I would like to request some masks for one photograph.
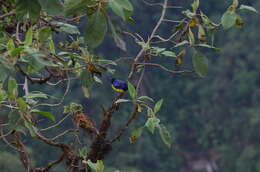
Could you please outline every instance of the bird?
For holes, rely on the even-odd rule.
[[[128,90],[128,86],[126,82],[124,81],[119,80],[114,78],[112,78],[111,81],[111,85],[114,91],[121,93],[126,92]]]

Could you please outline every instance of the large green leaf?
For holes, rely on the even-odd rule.
[[[166,146],[169,148],[171,147],[171,141],[172,143],[171,139],[172,139],[170,134],[166,127],[165,126],[161,124],[159,128],[159,131],[161,138]]]
[[[10,99],[15,99],[18,95],[18,86],[16,80],[14,78],[10,77],[8,81],[8,87],[7,92],[9,100]]]
[[[221,19],[221,23],[224,28],[224,29],[228,29],[235,25],[237,17],[236,13],[233,11],[228,11],[230,10],[226,11],[223,15]]]
[[[28,129],[31,136],[34,137],[36,136],[35,129],[32,123],[25,120],[24,121],[24,126]]]
[[[154,107],[154,112],[155,114],[160,110],[163,103],[163,99],[162,99],[157,102],[156,103]]]
[[[84,37],[85,39],[85,41],[90,48],[95,48],[100,45],[103,41],[107,31],[107,23],[106,16],[100,11],[98,11],[93,14],[89,16],[88,17],[88,21]]]
[[[86,70],[85,70],[82,72],[81,73],[80,77],[82,88],[83,93],[86,98],[89,98],[90,96],[89,88],[91,87],[94,82],[93,78],[90,72]]]
[[[86,9],[87,5],[95,5],[97,2],[94,0],[65,0],[64,7],[65,5],[65,15],[73,15],[85,12],[87,8]]]
[[[45,112],[37,110],[38,109],[34,109],[30,112],[41,115],[50,119],[53,121],[56,121],[55,116],[49,112]]]
[[[16,3],[16,14],[19,20],[20,18],[20,20],[24,17],[28,15],[29,18],[27,19],[30,19],[34,21],[38,19],[39,15],[40,15],[41,7],[38,1],[39,0],[17,0]]]
[[[59,30],[57,31],[64,32],[70,34],[80,34],[79,30],[77,26],[66,23],[60,22],[51,22],[54,24],[58,26],[60,28],[56,30]]]
[[[16,102],[17,102],[18,106],[19,106],[19,110],[24,113],[28,112],[28,106],[24,99],[20,97],[19,97]]]
[[[147,123],[146,121],[145,125],[151,133],[154,133],[155,127],[157,127],[159,125],[160,119],[159,119],[155,117],[151,117],[153,118],[148,118]]]
[[[26,49],[27,53],[28,54],[22,54],[21,58],[20,60],[27,63],[27,68],[26,72],[31,73],[32,73],[36,72],[40,70],[44,67],[47,66],[51,66],[53,67],[58,66],[51,61],[51,60],[46,58],[47,55],[43,52],[39,52],[39,51],[32,49],[28,48]]]
[[[128,84],[128,90],[130,95],[133,100],[135,100],[137,96],[137,93],[135,88],[129,81]]]
[[[40,28],[38,34],[38,40],[39,42],[43,42],[47,40],[51,35],[52,31],[51,32],[51,27],[47,26],[43,26],[45,27]]]
[[[48,14],[53,15],[62,15],[63,13],[63,7],[60,1],[61,0],[38,0],[43,10],[45,10]]]
[[[199,51],[195,51],[194,55],[192,57],[192,61],[195,72],[200,76],[203,77],[207,74],[208,70],[208,60],[206,56],[200,52]]]
[[[143,129],[144,127],[143,126],[135,129],[131,132],[130,143],[135,143],[140,136],[142,135]]]
[[[28,46],[32,45],[33,35],[33,31],[31,26],[27,31],[25,37],[25,39],[24,44]]]
[[[109,19],[108,22],[109,20],[109,25],[111,29],[112,35],[113,38],[115,42],[117,47],[124,51],[128,50],[126,48],[126,44],[124,40],[122,38],[118,30],[119,30],[119,26],[118,28],[117,25]]]
[[[7,77],[9,75],[13,73],[14,73],[14,71],[13,64],[9,62],[9,61],[2,57],[0,57],[0,82],[3,82]]]
[[[131,3],[127,0],[110,0],[109,2],[109,6],[113,11],[116,14],[124,19],[125,21],[129,19],[129,18],[132,14],[133,10],[133,7]]]

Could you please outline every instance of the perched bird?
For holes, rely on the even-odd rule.
[[[117,92],[122,93],[128,90],[128,86],[126,82],[124,81],[119,80],[114,78],[112,78],[111,81],[112,86],[113,90],[115,90]]]

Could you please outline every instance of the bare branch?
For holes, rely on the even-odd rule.
[[[154,37],[157,31],[163,20],[164,19],[167,7],[168,0],[164,0],[163,7],[162,11],[161,16],[156,25],[152,31],[152,33],[151,33],[147,42],[150,42]],[[135,58],[133,63],[131,67],[131,70],[128,76],[128,80],[130,80],[133,76],[135,68],[136,68],[136,64],[143,55],[145,51],[144,46],[139,52]]]
[[[119,132],[117,136],[111,140],[111,143],[115,142],[115,141],[120,139],[120,138],[123,134],[127,128],[128,128],[131,123],[135,118],[137,114],[138,110],[138,106],[136,105],[135,105],[129,119],[128,120],[124,126]]]
[[[0,18],[1,19],[15,14],[15,10],[13,10],[8,13],[1,15]]]
[[[194,71],[189,70],[185,70],[177,71],[171,70],[167,68],[162,65],[155,63],[135,63],[138,65],[154,66],[158,67],[167,72],[175,74],[190,73]]]
[[[49,127],[42,129],[39,130],[41,131],[45,131],[49,130],[58,126],[72,114],[70,113],[65,116],[65,117],[55,124]]]
[[[141,84],[142,81],[144,76],[145,70],[145,66],[144,66],[141,74],[136,87],[136,91],[138,92],[140,88]]]
[[[21,43],[22,42],[19,37],[19,32],[20,22],[17,22],[16,29],[16,41],[17,39],[18,43]]]
[[[68,92],[69,92],[70,84],[71,81],[69,79],[67,83],[66,89],[61,99],[59,100],[61,101],[55,104],[52,104],[44,103],[36,105],[35,107],[40,106],[46,106],[53,107],[58,106],[62,104]],[[68,72],[66,72],[67,77],[68,76]]]
[[[70,132],[76,132],[80,130],[76,129],[69,129],[67,130],[66,130],[63,132],[59,134],[51,139],[53,141],[61,137]]]

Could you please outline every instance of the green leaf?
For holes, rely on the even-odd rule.
[[[247,10],[252,12],[259,13],[255,8],[251,6],[245,5],[242,4],[239,9],[242,10]]]
[[[37,110],[38,109],[32,109],[32,111],[30,112],[41,115],[50,119],[55,122],[56,120],[54,115],[49,112],[45,112]]]
[[[44,10],[50,15],[62,15],[63,13],[63,7],[60,1],[58,0],[38,0],[43,10]]]
[[[131,132],[130,143],[132,144],[136,142],[138,138],[142,135],[143,129],[144,127],[143,126],[135,129]]]
[[[176,54],[174,52],[170,51],[163,51],[161,54],[165,56],[172,57],[176,57]]]
[[[125,19],[125,21],[129,19],[129,18],[132,14],[133,8],[132,4],[127,0],[110,0],[109,2],[109,6],[112,10],[114,13],[123,18],[124,21]]]
[[[197,44],[194,46],[206,47],[204,48],[209,48],[217,52],[220,52],[221,50],[221,49],[207,44]]]
[[[60,28],[56,30],[58,30],[58,31],[70,34],[80,34],[79,30],[77,26],[61,22],[51,22],[56,25],[58,25],[56,26]]]
[[[112,60],[103,59],[99,59],[96,61],[102,64],[111,65],[115,65],[116,67],[117,63]]]
[[[89,47],[94,48],[95,48],[100,45],[103,41],[107,31],[107,24],[106,17],[102,12],[98,11],[93,14],[89,16],[88,17],[88,21],[85,33],[84,32],[84,37],[85,41]]]
[[[54,54],[55,54],[55,47],[53,39],[52,38],[49,42],[49,48],[51,53]]]
[[[186,40],[185,40],[181,42],[176,44],[173,48],[175,48],[185,45],[190,43]]]
[[[160,120],[159,119],[155,117],[150,117],[152,118],[148,118],[147,123],[146,121],[145,125],[152,134],[154,133],[155,127],[157,127],[159,124]]]
[[[163,103],[163,99],[162,99],[158,101],[157,101],[154,107],[154,112],[155,114],[160,110]]]
[[[190,45],[193,46],[195,42],[195,38],[193,33],[190,27],[189,29],[188,36]]]
[[[147,115],[150,119],[150,117],[154,117],[155,115],[154,111],[153,110],[153,109],[148,106],[146,106],[147,108]]]
[[[23,133],[25,136],[27,132],[26,131],[26,127],[25,129],[23,120],[17,110],[11,110],[8,115],[8,122],[10,129],[12,129],[22,133]]]
[[[7,43],[6,47],[8,51],[9,55],[11,55],[11,51],[15,48],[15,46],[14,42],[11,38]]]
[[[198,0],[194,0],[191,6],[192,6],[192,7],[194,14],[197,10],[199,6],[200,1]]]
[[[236,9],[238,7],[239,3],[239,1],[237,0],[233,0],[232,6]]]
[[[137,98],[139,99],[137,100],[148,100],[152,102],[153,102],[155,101],[151,98],[147,96],[141,96]]]
[[[206,56],[200,52],[195,50],[195,52],[193,56],[192,55],[192,60],[193,66],[195,70],[195,71],[200,77],[204,77],[207,74],[208,70],[208,60]]]
[[[86,98],[90,98],[90,94],[89,87],[83,86],[82,85],[82,90],[84,95]]]
[[[65,0],[64,7],[65,5],[65,15],[68,16],[70,15],[74,15],[85,12],[88,9],[85,7],[89,6],[94,5],[97,3],[95,0]]]
[[[20,20],[25,17],[30,20],[35,21],[37,20],[40,14],[41,8],[40,4],[39,4],[38,0],[17,0],[16,3],[16,9],[15,9],[17,17]]]
[[[9,61],[4,58],[0,58],[0,81],[3,82],[4,82],[8,75],[12,74],[12,72],[13,74],[15,70],[14,69],[13,64],[9,62]]]
[[[172,143],[171,139],[172,139],[170,134],[166,127],[165,126],[161,124],[159,128],[159,132],[162,140],[167,147],[170,148],[171,148],[171,143]]]
[[[102,80],[96,76],[94,75],[93,77],[94,81],[100,84],[103,84]]]
[[[45,26],[41,28],[40,29],[38,33],[38,40],[39,42],[43,42],[47,40],[51,35],[52,31],[51,32],[51,27],[47,26]]]
[[[90,160],[88,160],[87,163],[89,167],[93,170],[97,171],[97,167],[96,163],[94,163]]]
[[[16,102],[17,102],[17,103],[19,107],[19,109],[21,112],[25,112],[24,113],[28,111],[28,106],[26,102],[25,102],[23,98],[19,97]]]
[[[124,51],[128,50],[126,48],[126,44],[125,42],[120,35],[117,30],[119,28],[118,26],[116,30],[115,22],[114,24],[110,19],[109,17],[109,20],[108,20],[110,28],[111,28],[112,36],[114,40],[114,43],[115,41],[117,47]]]
[[[128,90],[130,95],[133,100],[136,100],[137,94],[136,90],[133,85],[129,82],[128,83]]]
[[[26,99],[40,98],[44,98],[47,99],[47,97],[48,99],[47,94],[39,92],[40,93],[30,93],[24,96]]]
[[[32,45],[33,33],[32,27],[31,27],[27,30],[26,34],[24,44],[28,46]]]
[[[33,124],[29,122],[25,120],[24,119],[24,123],[25,127],[29,130],[31,136],[34,137],[36,136],[35,130],[33,125],[31,125]]]
[[[206,34],[205,30],[202,25],[198,24],[198,37],[199,41],[204,43],[205,41],[206,43]]]
[[[130,102],[130,100],[126,99],[119,99],[115,102],[116,104],[121,103]]]
[[[234,26],[236,22],[236,19],[237,17],[235,12],[231,11],[227,10],[229,11],[226,11],[223,15],[221,19],[221,23],[224,28],[224,29],[228,29]]]
[[[26,49],[27,53],[28,54],[22,54],[20,60],[22,60],[27,63],[27,71],[25,72],[32,73],[36,72],[38,71],[44,67],[47,66],[57,67],[57,65],[53,63],[50,59],[47,59],[45,54],[36,50],[32,49]]]
[[[102,160],[97,160],[96,166],[97,168],[97,170],[95,171],[100,172],[104,172],[105,167]]]
[[[7,90],[8,98],[11,99],[15,99],[18,95],[18,88],[16,80],[14,78],[10,77],[8,81],[8,92]]]
[[[5,100],[6,96],[6,92],[1,88],[0,89],[0,105],[2,101]]]
[[[19,54],[21,54],[19,53],[25,49],[24,47],[20,47],[18,48],[14,48],[14,49],[10,51],[10,55],[13,57],[14,57]]]

